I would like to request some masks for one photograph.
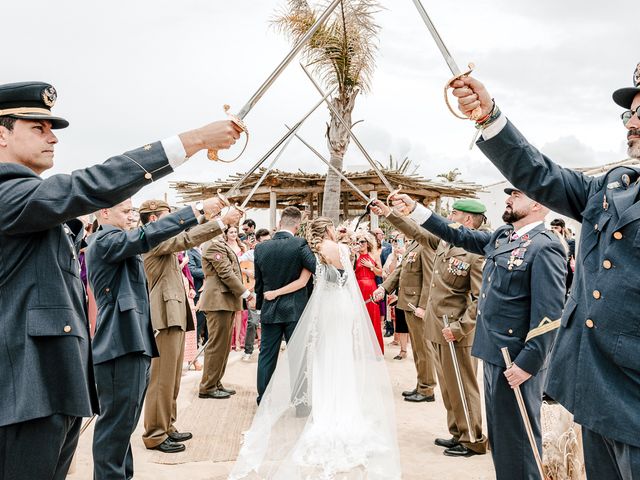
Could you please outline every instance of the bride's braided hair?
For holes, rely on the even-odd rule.
[[[320,257],[322,263],[328,263],[321,251],[320,246],[325,237],[328,228],[334,225],[333,224],[332,220],[326,217],[319,217],[309,222],[307,228],[307,241],[312,251]]]

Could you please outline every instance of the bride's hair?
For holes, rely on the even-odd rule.
[[[320,217],[308,223],[307,230],[307,241],[312,251],[318,255],[323,263],[327,263],[326,259],[323,255],[320,249],[320,246],[326,235],[327,229],[333,225],[332,220],[326,217]]]

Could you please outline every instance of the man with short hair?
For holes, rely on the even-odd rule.
[[[394,207],[412,212],[411,217],[433,234],[454,245],[476,254],[485,256],[482,285],[477,304],[477,320],[472,355],[483,360],[485,404],[490,448],[498,480],[528,480],[540,476],[513,390],[520,387],[538,450],[541,456],[541,404],[549,354],[564,306],[566,266],[565,251],[557,236],[545,228],[544,220],[549,210],[517,189],[509,187],[504,190],[507,195],[505,211],[502,218],[507,223],[493,232],[474,230],[440,216],[404,195],[397,195],[392,199]],[[507,371],[501,350],[504,346],[508,348],[513,364]]]
[[[174,453],[186,449],[182,442],[193,437],[190,432],[179,432],[174,425],[177,418],[177,398],[179,393],[185,344],[184,340],[185,332],[195,330],[194,321],[184,286],[182,273],[178,263],[176,254],[201,244],[221,234],[228,225],[238,225],[241,217],[239,209],[231,208],[223,218],[199,225],[161,243],[143,255],[144,267],[148,285],[152,326],[157,331],[156,342],[161,358],[154,358],[151,363],[151,373],[145,406],[143,442],[148,449],[156,449],[164,453]],[[140,207],[141,222],[145,225],[158,221],[170,213],[170,206],[162,200],[147,200]],[[202,205],[196,204],[196,209],[205,213]],[[218,203],[219,212],[224,205]]]
[[[242,227],[241,240],[244,241],[251,236],[255,236],[255,232],[256,224],[254,220],[250,219],[245,219],[242,224]]]
[[[261,311],[261,347],[258,361],[257,384],[258,393],[257,402],[259,403],[275,369],[282,339],[288,342],[308,301],[308,292],[306,288],[281,296],[271,301],[264,299],[263,292],[275,290],[300,278],[303,267],[315,274],[316,260],[306,241],[296,235],[301,223],[302,217],[301,211],[295,207],[287,207],[282,212],[278,230],[270,241],[257,244],[255,250],[255,277],[256,309]]]
[[[96,333],[92,340],[94,370],[101,413],[96,421],[93,439],[94,478],[102,480],[133,478],[133,460],[130,439],[139,419],[148,382],[151,357],[158,356],[150,318],[149,302],[141,254],[147,252],[163,241],[198,223],[195,207],[186,207],[155,222],[132,230],[133,214],[131,199],[114,206],[97,211],[99,228],[90,238],[86,253],[89,282],[98,306]],[[220,210],[215,202],[207,199],[204,203],[207,215],[215,214]]]
[[[41,81],[0,85],[0,256],[0,321],[3,345],[0,352],[0,478],[23,478],[43,480],[61,480],[65,478],[79,437],[81,419],[98,411],[84,293],[77,254],[64,221],[119,203],[153,181],[170,173],[199,150],[228,148],[240,133],[231,121],[218,122],[112,157],[103,164],[75,171],[71,175],[57,174],[43,179],[40,175],[53,166],[54,150],[58,140],[53,130],[68,127],[68,121],[51,113],[58,94],[54,87]]]
[[[551,362],[546,393],[567,408],[582,427],[587,477],[595,479],[637,479],[640,471],[640,418],[637,407],[640,403],[640,321],[636,308],[640,300],[640,262],[638,256],[640,173],[636,167],[617,167],[596,178],[561,167],[533,147],[497,107],[484,86],[472,77],[463,77],[452,83],[461,110],[465,115],[478,106],[485,117],[480,125],[482,133],[478,146],[507,179],[530,196],[555,211],[581,223],[582,230],[573,287],[568,298]],[[640,160],[640,62],[634,70],[632,87],[620,88],[613,93],[613,101],[625,110],[621,115],[626,132],[629,157]]]

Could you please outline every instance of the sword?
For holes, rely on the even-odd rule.
[[[534,457],[537,465],[541,480],[545,480],[542,463],[535,439],[528,414],[527,413],[521,390],[519,386],[513,388],[520,412]],[[507,369],[508,369],[513,365],[508,348],[504,346],[501,350]]]
[[[364,200],[368,207],[372,200],[363,192],[352,182],[339,170],[334,166],[321,154],[313,147],[301,137],[297,134],[293,135],[300,141],[309,149],[324,163],[346,183]]]
[[[465,393],[455,349],[454,343],[452,341],[448,341],[449,346],[457,382],[459,391],[462,401],[465,418],[468,428],[469,435],[471,443],[476,443],[477,440],[470,420],[470,414],[466,398]],[[443,321],[446,328],[450,327],[447,314],[443,315]]]
[[[458,118],[466,120],[478,120],[481,115],[481,110],[479,107],[473,111],[470,117],[460,115],[454,111],[449,102],[447,92],[450,85],[453,81],[464,76],[468,76],[472,72],[475,67],[473,63],[469,63],[467,72],[462,72],[453,58],[421,2],[421,0],[412,0],[414,4],[437,46],[454,77],[448,81],[444,88],[444,96],[447,106],[452,114]]]
[[[227,197],[232,197],[236,195],[240,192],[239,188],[269,157],[299,129],[306,120],[324,101],[326,97],[321,100],[295,124],[293,128],[289,130],[269,149],[267,153],[260,158],[239,180],[235,182],[231,188],[223,195],[219,189],[217,195],[226,206],[231,205]],[[335,88],[326,95],[328,96],[335,91]]]
[[[331,102],[327,99],[328,95],[326,95],[319,84],[315,80],[311,74],[305,66],[301,64],[302,68],[319,93],[324,96],[327,105],[331,111],[348,133],[361,152],[365,157],[372,167],[376,174],[388,190],[390,193],[390,197],[398,193],[400,189],[393,188],[385,176],[376,163],[371,157],[352,131],[350,127]]]
[[[244,122],[244,119],[261,98],[305,45],[308,41],[324,23],[342,0],[333,0],[331,3],[293,48],[242,108],[237,114],[229,114],[230,107],[226,104],[224,107],[225,112],[235,124],[239,126],[247,135],[247,140],[242,150],[238,156],[232,160],[225,161],[218,158],[218,150],[210,149],[208,152],[208,158],[213,161],[222,161],[228,163],[235,161],[242,155],[248,143],[248,130]]]

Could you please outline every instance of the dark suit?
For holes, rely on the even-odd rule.
[[[283,337],[288,342],[303,311],[308,300],[308,289],[304,288],[292,293],[281,296],[272,301],[264,300],[263,292],[274,290],[293,282],[299,278],[303,268],[315,273],[316,260],[306,241],[287,232],[279,231],[270,240],[257,244],[255,250],[255,277],[256,309],[261,311],[261,345],[258,363],[258,372],[257,385],[259,402],[268,384],[275,369],[280,346]]]
[[[540,478],[513,392],[503,374],[506,368],[500,348],[508,347],[513,363],[533,376],[520,386],[539,451],[542,450],[540,414],[547,359],[555,337],[555,330],[545,326],[561,317],[565,294],[566,257],[564,249],[558,238],[541,223],[517,240],[509,241],[514,227],[504,224],[493,233],[468,229],[434,214],[422,226],[444,240],[471,252],[485,256],[482,287],[478,301],[476,331],[471,354],[484,361],[484,389],[489,441],[498,480],[506,479],[511,480]]]
[[[140,164],[157,178],[172,172],[160,143],[154,143],[147,149],[141,148],[110,159],[106,163],[65,175],[52,175],[45,180],[26,167],[16,164],[0,163],[0,334],[0,452],[0,478],[16,478],[61,479],[65,477],[78,437],[81,417],[88,417],[98,410],[85,304],[85,294],[76,253],[63,222],[72,218],[111,206],[129,197],[149,183]]]
[[[512,124],[508,123],[496,137],[479,143],[480,148],[513,184],[528,195],[552,209],[582,223],[582,229],[573,286],[567,301],[550,366],[546,392],[574,414],[575,421],[582,424],[587,472],[590,479],[636,478],[640,469],[640,416],[638,412],[640,400],[640,319],[637,312],[640,301],[640,213],[638,169],[619,167],[600,177],[594,178],[560,167],[531,146]]]
[[[202,254],[197,248],[193,248],[187,251],[189,259],[188,266],[194,281],[194,286],[196,294],[194,300],[194,304],[198,304],[201,294],[201,290],[205,278],[202,265]],[[197,324],[196,329],[198,342],[202,337],[204,342],[206,342],[208,338],[208,332],[206,318],[204,312],[198,309],[196,313]]]
[[[158,356],[151,323],[146,280],[141,255],[160,243],[197,223],[191,207],[185,208],[142,227],[127,231],[108,225],[101,226],[90,239],[86,254],[89,282],[96,299],[98,310],[95,336],[92,341],[94,368],[101,412],[96,422],[93,440],[94,478],[98,480],[121,480],[133,477],[133,460],[130,444],[130,438],[138,422],[149,378],[150,358]]]

